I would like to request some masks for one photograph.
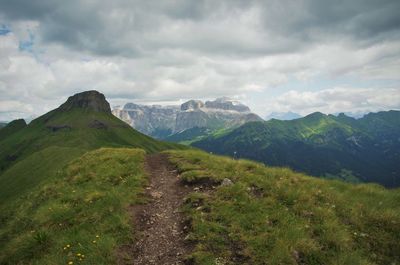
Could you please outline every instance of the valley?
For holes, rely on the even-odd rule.
[[[11,122],[1,130],[0,213],[0,264],[171,264],[250,264],[389,264],[400,261],[399,252],[400,194],[398,189],[387,189],[377,184],[349,183],[339,180],[318,178],[283,167],[273,167],[248,160],[228,157],[211,154],[186,145],[159,141],[140,133],[112,115],[109,105],[102,94],[95,90],[72,95],[63,105],[27,124],[22,120]],[[263,128],[264,122],[251,122],[234,129],[207,131],[214,137],[225,139],[234,132],[245,130],[250,126],[262,126],[251,129],[254,134],[243,139],[257,139],[257,134],[277,136],[288,139],[296,134],[318,144],[330,144],[338,146],[337,141],[357,132],[360,137],[348,140],[351,145],[366,145],[369,135],[383,135],[382,144],[386,147],[395,145],[383,124],[396,126],[396,113],[387,112],[384,120],[380,114],[370,114],[365,121],[355,121],[344,116],[332,117],[319,114],[292,121],[297,125],[288,127],[284,121],[272,120],[274,126],[281,125],[281,130]],[[190,135],[200,136],[205,132],[194,127],[193,132],[183,136],[190,140]],[[371,126],[370,134],[362,135],[361,126]],[[316,127],[321,133],[332,127],[336,133],[315,134]],[[358,122],[359,131],[349,125]],[[211,140],[209,136],[193,143]],[[380,126],[372,126],[378,121]]]
[[[341,114],[337,116],[324,114],[316,112],[302,118],[287,121],[273,120],[262,122],[251,122],[222,134],[212,135],[191,143],[191,145],[213,153],[251,159],[265,163],[266,165],[287,167],[313,175],[328,178],[336,178],[353,182],[374,182],[390,187],[400,187],[400,173],[398,165],[400,164],[400,111],[388,111],[368,114],[361,118],[357,119]]]
[[[400,265],[400,0],[297,1],[289,0],[168,0],[125,1],[87,0],[0,0],[0,265]]]
[[[199,148],[208,152],[225,155],[237,158],[246,158],[265,163],[266,165],[288,167],[315,176],[331,179],[338,179],[355,183],[373,182],[389,187],[400,187],[400,174],[398,164],[400,164],[400,112],[394,110],[367,114],[359,118],[354,118],[342,113],[335,115],[316,112],[303,117],[293,113],[272,113],[269,120],[265,121],[251,113],[249,108],[239,102],[230,101],[224,97],[213,101],[204,102],[191,100],[178,107],[144,106],[127,103],[123,109],[113,113],[135,128],[150,136],[158,138],[168,142],[172,142]],[[271,117],[281,117],[282,120],[276,119]]]

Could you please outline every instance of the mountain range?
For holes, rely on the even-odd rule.
[[[218,154],[228,155],[238,158],[246,158],[262,162],[272,166],[286,166],[316,176],[327,178],[336,178],[352,182],[374,182],[390,187],[400,186],[400,172],[398,168],[400,161],[399,149],[400,145],[400,118],[399,111],[391,111],[365,114],[362,118],[355,118],[342,113],[334,115],[327,115],[317,112],[302,117],[295,113],[271,113],[266,122],[251,112],[249,108],[239,102],[224,98],[220,98],[213,101],[204,102],[197,100],[191,100],[179,106],[147,106],[130,103],[126,104],[123,109],[114,109],[112,113],[143,133],[168,141],[189,145]]]
[[[19,264],[190,264],[201,265],[214,264],[251,265],[308,264],[397,264],[400,260],[400,193],[398,189],[387,189],[377,184],[354,184],[336,180],[316,178],[285,168],[265,166],[261,163],[213,155],[188,146],[156,140],[137,131],[113,115],[104,95],[96,91],[86,91],[69,97],[64,104],[27,124],[24,120],[15,120],[0,129],[0,264],[8,265]],[[370,114],[359,120],[342,115],[337,116],[315,113],[300,119],[289,121],[250,122],[224,130],[214,130],[203,127],[193,127],[179,133],[202,136],[193,145],[201,143],[214,144],[223,150],[233,144],[236,157],[244,157],[242,152],[264,154],[278,158],[283,157],[282,144],[294,155],[303,156],[306,166],[319,166],[319,162],[329,161],[334,167],[345,162],[340,156],[350,160],[364,152],[383,177],[386,171],[380,167],[398,162],[398,111]],[[200,102],[190,102],[184,106],[184,111],[198,108]],[[378,160],[377,153],[385,157]],[[362,174],[357,179],[365,180]]]
[[[215,153],[256,160],[272,166],[286,166],[315,176],[339,178],[350,181],[361,182],[375,182],[390,187],[400,187],[400,111],[385,111],[387,112],[370,113],[359,119],[349,117],[344,114],[335,115],[327,115],[317,112],[303,118],[287,121],[273,119],[265,122],[252,122],[218,135],[210,135],[192,143],[193,146]]]
[[[183,132],[186,130],[194,128],[206,128],[212,131],[220,129],[224,129],[237,127],[249,121],[261,121],[262,119],[257,115],[251,112],[249,108],[240,102],[225,97],[210,101],[203,102],[199,100],[191,100],[184,103],[179,106],[141,105],[130,103],[125,104],[123,108],[114,108],[112,113],[139,131],[155,138],[164,139]]]

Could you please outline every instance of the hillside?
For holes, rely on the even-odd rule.
[[[18,119],[18,120],[11,121],[10,123],[6,124],[3,125],[5,126],[0,127],[0,141],[2,141],[8,137],[9,136],[26,127],[27,126],[26,122],[22,119]]]
[[[400,225],[399,190],[388,190],[377,185],[367,184],[349,184],[344,182],[314,178],[283,168],[272,168],[253,162],[212,155],[199,151],[168,151],[161,154],[146,156],[143,150],[127,148],[103,148],[87,153],[70,163],[45,185],[37,186],[21,197],[3,206],[0,212],[0,264],[167,264],[217,265],[222,264],[242,265],[315,264],[397,264],[400,260]]]
[[[113,254],[117,246],[131,240],[130,216],[126,209],[129,205],[137,203],[144,199],[140,195],[146,182],[143,166],[145,151],[138,149],[116,148],[104,148],[86,153],[81,157],[72,161],[67,167],[60,171],[44,185],[36,186],[23,196],[2,206],[0,213],[0,264],[39,264],[43,265],[64,264],[114,264],[116,259]]]
[[[13,126],[17,123],[22,125],[21,121],[11,123],[6,127],[0,130],[0,133],[7,132],[8,137],[0,139],[0,197],[1,201],[23,193],[53,175],[71,160],[78,157],[87,151],[103,147],[134,147],[141,148],[149,152],[154,152],[171,148],[182,148],[177,145],[157,141],[136,131],[126,124],[111,114],[110,106],[103,95],[96,91],[88,91],[71,96],[65,103],[58,108],[34,120],[28,126]],[[12,133],[8,133],[7,127],[13,129]]]
[[[374,184],[352,184],[339,181],[314,178],[285,168],[266,167],[258,163],[213,155],[194,150],[178,150],[186,147],[155,140],[136,131],[112,115],[108,104],[103,95],[93,90],[72,96],[58,108],[38,118],[27,125],[22,120],[9,123],[7,136],[0,141],[1,168],[0,183],[0,264],[8,265],[21,264],[119,264],[192,264],[205,265],[320,264],[391,264],[400,262],[400,204],[400,193],[398,189],[389,190]],[[380,140],[381,148],[395,148],[398,122],[395,111],[382,114],[370,114],[360,121],[341,115],[337,117],[316,113],[288,128],[283,121],[272,120],[275,129],[264,128],[262,123],[250,123],[254,131],[286,140],[298,134],[312,142],[339,146],[340,136],[358,135],[349,142],[363,146],[372,136]],[[231,131],[221,130],[213,137],[224,137],[247,126]],[[200,128],[191,135],[204,132]]]
[[[375,182],[390,187],[400,186],[400,173],[398,165],[400,164],[400,111],[389,111],[387,112],[371,113],[360,119],[355,119],[342,114],[337,116],[314,113],[299,119],[288,121],[272,120],[265,122],[258,122],[248,123],[238,128],[223,134],[209,136],[208,138],[192,143],[193,146],[215,153],[251,159],[275,166],[285,166],[317,176],[322,176],[332,178],[339,178],[355,182]]]
[[[187,237],[195,246],[189,259],[195,264],[360,264],[397,264],[400,260],[400,203],[400,190],[387,190],[377,185],[367,184],[354,185],[339,181],[325,180],[311,177],[283,168],[266,167],[258,163],[242,160],[238,161],[197,151],[169,151],[170,160],[176,166],[182,180],[193,188],[194,192],[188,195],[184,207],[190,230]]]

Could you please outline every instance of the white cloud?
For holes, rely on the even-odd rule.
[[[263,109],[287,109],[304,113],[313,110],[327,111],[366,109],[384,109],[398,107],[398,87],[388,89],[385,84],[364,90],[358,88],[369,82],[390,80],[400,86],[400,37],[396,9],[398,1],[386,1],[380,3],[357,1],[345,1],[332,8],[330,3],[308,0],[299,2],[287,1],[162,1],[73,1],[61,2],[44,0],[39,4],[35,1],[16,0],[9,2],[1,1],[0,26],[5,25],[13,32],[0,36],[0,108],[6,106],[10,112],[28,116],[33,113],[39,115],[63,102],[69,95],[84,90],[95,89],[104,93],[110,101],[163,102],[176,102],[182,99],[228,96],[244,98],[251,107],[256,104],[249,95],[265,98]],[[302,90],[282,91],[283,95],[271,99],[271,91],[295,82],[304,84],[325,76],[335,79],[348,78],[354,80],[352,85],[342,91],[338,88],[309,92]],[[32,41],[31,50],[20,50],[20,43]],[[391,95],[387,97],[378,94],[382,91]],[[355,97],[361,90],[366,96]],[[7,115],[4,111],[0,116],[0,120]]]
[[[301,92],[292,90],[281,95],[268,105],[269,107],[269,112],[281,112],[294,111],[303,115],[318,111],[326,113],[336,113],[345,112],[362,113],[392,109],[400,109],[400,88],[382,88],[378,89],[374,88],[367,88],[335,87],[335,88],[316,91],[309,91]]]

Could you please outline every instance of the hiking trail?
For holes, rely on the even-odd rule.
[[[184,216],[180,211],[185,195],[189,192],[189,188],[181,184],[177,171],[169,162],[166,154],[153,154],[146,156],[145,168],[149,176],[149,186],[146,187],[146,193],[150,199],[148,203],[132,207],[132,215],[134,219],[136,240],[130,251],[131,261],[135,265],[155,264],[172,265],[184,264],[184,258],[189,252],[189,244],[185,240],[186,232],[185,234]]]

